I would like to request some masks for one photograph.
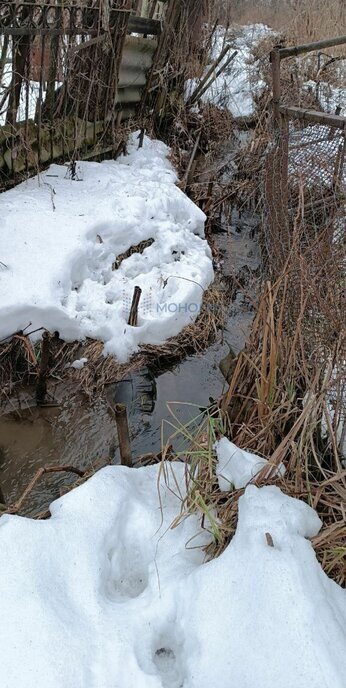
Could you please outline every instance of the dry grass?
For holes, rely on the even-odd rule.
[[[301,164],[290,160],[288,226],[274,229],[265,215],[262,231],[262,243],[264,262],[263,289],[248,345],[234,362],[228,390],[218,405],[182,427],[174,413],[174,437],[182,438],[177,458],[187,461],[187,496],[182,505],[181,519],[192,511],[198,511],[214,537],[207,555],[216,557],[227,545],[235,530],[237,518],[237,502],[243,490],[221,493],[215,475],[216,458],[213,449],[214,440],[221,434],[227,436],[239,446],[264,456],[275,466],[284,461],[287,470],[284,479],[257,477],[256,485],[276,482],[286,494],[308,502],[318,513],[323,523],[322,531],[311,541],[325,572],[341,585],[346,585],[346,472],[342,457],[345,436],[346,360],[344,314],[346,310],[344,279],[345,238],[338,229],[344,221],[343,195],[337,185],[327,184],[320,177],[321,151],[312,140],[305,147],[315,161],[316,182],[311,186],[310,175]],[[267,147],[271,140],[266,121],[260,121],[247,147],[239,156],[237,174],[219,199],[214,199],[214,206],[226,204],[236,196],[236,202],[264,209],[262,190],[258,182],[263,174]]]
[[[237,23],[244,24],[257,22],[266,24],[278,31],[287,34],[290,43],[306,43],[340,35],[346,22],[346,7],[343,0],[331,0],[327,2],[323,0],[279,0],[269,3],[259,3],[252,0],[224,0],[215,7],[215,13],[226,23]]]
[[[268,478],[260,474],[253,482],[258,486],[276,483],[287,494],[307,502],[317,511],[323,523],[322,532],[311,541],[325,571],[340,584],[346,585],[346,471],[342,465],[339,447],[340,431],[344,416],[345,387],[343,365],[342,336],[338,337],[328,359],[316,352],[309,352],[303,344],[304,326],[297,323],[294,335],[285,328],[285,312],[288,307],[287,274],[274,285],[267,284],[261,300],[249,343],[235,361],[229,387],[218,406],[210,409],[195,426],[197,421],[181,427],[175,415],[175,435],[183,439],[180,455],[190,464],[187,474],[188,495],[182,505],[181,519],[192,510],[200,512],[202,521],[208,523],[215,538],[207,550],[210,557],[218,556],[228,544],[236,528],[238,500],[244,490],[234,490],[227,494],[220,492],[215,475],[216,458],[212,446],[219,435],[225,435],[238,445],[268,458],[273,467],[283,462],[287,468],[284,478]],[[297,319],[303,319],[304,314],[300,312]]]

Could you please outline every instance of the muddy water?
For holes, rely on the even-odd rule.
[[[106,400],[101,398],[91,403],[61,384],[49,389],[57,405],[47,408],[36,408],[32,402],[34,391],[27,390],[19,408],[0,417],[0,482],[6,501],[10,503],[20,496],[37,469],[44,466],[71,464],[85,470],[103,458],[119,463],[116,428]],[[128,406],[133,453],[135,458],[145,453],[161,451],[161,441],[167,441],[175,431],[175,426],[189,422],[223,392],[225,381],[219,369],[219,361],[228,354],[230,346],[236,354],[242,349],[246,341],[253,316],[251,297],[244,296],[243,290],[235,290],[228,309],[225,329],[216,342],[202,355],[194,356],[155,378],[146,370],[142,370],[108,391],[114,400],[124,402]],[[235,275],[242,283],[249,282],[248,288],[251,293],[251,278],[259,265],[259,253],[255,235],[256,223],[251,217],[233,215],[231,225],[217,233],[217,242],[223,257],[218,267],[219,275]],[[47,507],[50,501],[59,495],[59,490],[74,480],[75,476],[64,474],[53,474],[43,477],[31,493],[28,513],[33,514]],[[179,436],[175,436],[173,445],[179,452]],[[173,418],[172,411],[177,415],[178,422]],[[221,280],[221,288],[227,287]]]

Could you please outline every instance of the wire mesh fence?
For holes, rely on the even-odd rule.
[[[294,238],[299,230],[301,245],[308,246],[311,241],[321,236],[321,232],[329,230],[331,240],[344,215],[345,207],[346,178],[345,157],[345,129],[327,126],[323,124],[302,124],[301,120],[283,118],[281,124],[269,146],[265,163],[265,200],[267,251],[275,245],[277,259],[283,263]]]
[[[291,348],[290,361],[294,360],[301,380],[305,380],[306,395],[317,381],[319,390],[327,384],[325,408],[320,436],[329,435],[343,455],[345,451],[345,405],[346,397],[345,374],[345,273],[346,239],[345,234],[346,168],[345,164],[346,134],[346,120],[339,114],[330,114],[282,104],[279,84],[280,70],[273,68],[274,115],[269,143],[263,159],[264,183],[264,238],[269,276],[274,283],[280,284],[280,301],[282,310],[279,315],[281,332]],[[278,49],[281,57],[291,53],[291,49]],[[297,51],[307,52],[308,46],[298,46]]]

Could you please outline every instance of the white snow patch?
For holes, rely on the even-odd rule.
[[[195,319],[201,304],[204,290],[213,281],[212,254],[204,237],[205,216],[176,185],[176,173],[167,158],[169,150],[162,142],[145,139],[143,148],[137,150],[138,140],[134,134],[129,144],[129,154],[115,161],[78,163],[78,181],[69,180],[66,166],[52,165],[48,171],[0,195],[0,259],[5,268],[0,271],[0,340],[31,323],[31,330],[41,327],[56,331],[67,341],[89,337],[105,341],[105,352],[114,354],[123,362],[143,343],[160,344]],[[127,326],[131,302],[135,285],[142,289],[137,328]],[[118,269],[111,270],[117,256],[148,238],[155,241],[141,253],[135,253],[123,261]]]
[[[241,449],[231,442],[227,438],[223,437],[215,443],[215,447],[217,456],[217,465],[216,472],[218,479],[220,490],[225,491],[229,491],[232,485],[237,489],[245,487],[261,470],[264,466],[268,466],[268,476],[273,468],[268,460],[259,456]],[[275,474],[282,476],[286,472],[283,463],[276,469]]]
[[[307,539],[318,533],[321,523],[315,512],[305,503],[286,496],[277,488],[248,486],[240,500],[237,532],[220,558],[205,564],[203,550],[194,546],[208,543],[210,536],[199,528],[197,517],[192,514],[173,529],[169,528],[180,509],[180,496],[184,498],[184,464],[165,464],[168,486],[164,483],[159,465],[137,469],[111,466],[102,470],[84,484],[51,504],[52,519],[43,522],[9,515],[0,517],[0,659],[2,688],[182,688],[223,688],[230,685],[239,688],[343,688],[346,669],[345,641],[346,593],[324,574]],[[274,546],[268,546],[267,532]]]
[[[85,357],[80,358],[82,359],[77,359],[70,364],[70,368],[71,367],[77,370],[82,369],[87,362],[89,360]]]
[[[324,111],[335,115],[336,110],[340,109],[340,115],[343,116],[346,110],[346,101],[345,88],[341,87],[335,86],[327,82],[317,82],[313,80],[309,80],[302,85],[305,90],[314,92],[318,98]]]
[[[212,62],[219,56],[224,46],[228,42],[232,47],[223,59],[217,70],[228,61],[233,51],[237,50],[237,55],[217,78],[200,99],[205,102],[211,102],[222,108],[228,108],[234,117],[249,117],[255,112],[254,96],[259,94],[265,87],[265,83],[258,78],[258,74],[254,64],[253,49],[263,38],[275,32],[266,25],[258,23],[239,27],[233,27],[227,32],[223,27],[219,27],[215,34],[215,38],[211,55]],[[198,83],[195,79],[187,82],[186,97],[191,96]],[[237,37],[232,37],[230,33],[234,29]]]

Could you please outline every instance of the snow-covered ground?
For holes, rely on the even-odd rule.
[[[31,324],[30,330],[42,327],[58,332],[64,340],[82,339],[88,336],[105,342],[105,351],[114,354],[121,360],[126,360],[140,343],[159,343],[176,334],[198,314],[204,291],[213,279],[211,252],[204,237],[204,215],[175,184],[177,177],[167,157],[169,150],[163,143],[145,139],[143,148],[138,149],[138,139],[133,135],[128,147],[129,154],[114,161],[78,163],[78,181],[70,178],[66,167],[54,164],[44,173],[0,195],[0,340]],[[127,322],[135,285],[142,288],[138,327],[128,327]],[[141,253],[135,253],[123,261],[118,269],[112,269],[117,257],[131,247],[150,239],[155,240]]]
[[[277,469],[273,466],[265,459],[244,450],[238,447],[223,436],[215,445],[217,460],[216,474],[218,478],[219,487],[221,491],[228,491],[234,487],[237,489],[244,487],[250,482],[267,466],[268,470],[265,476],[269,478],[272,473],[282,476],[285,474],[285,466],[281,463]]]
[[[223,59],[216,71],[225,64],[233,52],[237,50],[237,55],[217,78],[204,94],[201,99],[206,102],[211,102],[220,107],[229,109],[234,117],[248,117],[253,115],[255,109],[254,96],[259,94],[265,87],[265,83],[259,79],[252,55],[255,45],[268,35],[273,33],[272,29],[262,24],[254,24],[234,27],[228,32],[220,26],[215,34],[211,56],[213,61],[219,56],[225,44],[229,43],[232,47]],[[191,96],[198,83],[196,80],[190,80],[187,85],[186,97]]]
[[[185,489],[185,464],[165,464],[165,480],[160,465],[137,469],[114,466],[103,469],[83,485],[51,504],[52,518],[43,522],[7,515],[0,517],[0,650],[1,688],[226,688],[344,688],[346,671],[345,639],[346,592],[325,576],[307,539],[318,532],[322,522],[308,505],[285,495],[277,488],[248,486],[240,499],[237,532],[220,558],[206,563],[201,546],[210,541],[209,533],[201,530],[197,516],[191,515],[174,528],[169,528],[179,512]]]

